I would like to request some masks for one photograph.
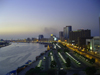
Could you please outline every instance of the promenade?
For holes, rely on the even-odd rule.
[[[24,69],[20,72],[19,71],[18,75],[25,75],[27,71],[28,71],[32,68],[34,68],[38,65],[40,60],[42,60],[41,66],[39,67],[43,68],[43,71],[47,71],[52,67],[50,65],[52,60],[51,57],[50,53],[52,53],[53,59],[56,63],[57,64],[55,68],[56,70],[60,71],[61,69],[66,71],[67,73],[67,75],[69,74],[72,75],[75,73],[79,73],[83,70],[79,67],[80,66],[76,64],[78,63],[75,63],[72,59],[71,62],[71,67],[70,68],[66,67],[64,61],[63,63],[62,59],[58,54],[57,48],[58,49],[59,49],[57,46],[55,50],[54,46],[52,49],[46,52],[38,58],[38,60],[34,62],[30,65]],[[64,59],[68,58],[68,56],[63,52],[61,52],[61,54]],[[81,75],[86,75],[84,73]],[[44,59],[45,56],[45,61]],[[63,51],[63,48],[62,49]]]
[[[34,68],[39,65],[40,68],[42,68],[42,71],[46,73],[50,70],[48,69],[54,69],[58,72],[57,73],[62,70],[64,70],[67,74],[65,75],[71,75],[75,74],[82,75],[86,75],[85,71],[84,70],[88,67],[92,67],[94,65],[95,67],[95,64],[91,64],[88,60],[87,62],[84,58],[78,56],[78,55],[72,52],[74,51],[69,49],[68,53],[67,51],[68,50],[64,48],[59,45],[55,44],[53,44],[52,47],[53,48],[45,52],[44,53],[44,54],[40,56],[37,60],[27,67],[17,74],[20,75],[25,75],[27,71],[28,71],[32,68]],[[69,58],[71,62],[70,65],[70,67],[67,67],[66,65],[68,61],[65,59]],[[52,68],[51,65],[53,60],[54,61],[56,62],[56,66]],[[41,64],[40,62],[41,60]]]
[[[38,64],[41,58],[42,61],[44,56],[45,57],[48,58],[48,54],[50,51],[46,52],[45,54],[38,58],[39,59],[35,61],[30,65],[24,69],[20,72],[19,71],[18,75],[25,75],[27,71],[28,71],[32,68],[35,68]],[[49,67],[48,63],[48,59],[46,59],[47,64],[46,62],[45,66],[46,68],[44,69],[48,70],[48,65]]]

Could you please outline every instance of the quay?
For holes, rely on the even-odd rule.
[[[86,58],[85,59],[82,55],[81,57],[75,53],[74,52],[71,48],[71,51],[70,48],[66,46],[65,47],[65,43],[63,46],[63,43],[54,42],[52,43],[44,43],[38,42],[38,43],[46,45],[48,45],[47,48],[47,50],[39,55],[40,56],[37,56],[35,61],[34,61],[30,64],[26,66],[21,70],[15,74],[13,75],[31,75],[31,73],[39,75],[42,74],[48,75],[54,73],[54,75],[60,75],[60,71],[63,75],[71,75],[75,74],[82,75],[86,75],[86,72],[84,70],[88,67],[96,67],[97,70],[100,70],[100,68],[97,67],[96,63],[92,62],[91,63],[91,58],[90,60]],[[100,71],[98,71],[94,74],[100,74]]]

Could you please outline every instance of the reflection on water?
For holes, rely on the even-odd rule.
[[[13,69],[17,69],[17,67],[19,67],[25,64],[28,60],[32,60],[32,61],[36,59],[34,58],[42,52],[46,50],[46,47],[45,49],[44,45],[39,44],[35,43],[12,43],[11,45],[6,47],[0,48],[0,75],[4,75],[10,71],[15,70]]]

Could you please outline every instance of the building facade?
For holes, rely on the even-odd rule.
[[[65,28],[64,26],[63,33],[64,39],[67,40],[69,39],[69,34],[71,30],[72,32],[72,26],[66,26]]]
[[[59,34],[59,38],[62,42],[64,37],[63,36],[63,31],[60,31]]]
[[[86,48],[88,44],[89,46],[90,42],[89,40],[90,40],[94,37],[79,37],[78,40],[78,46],[82,48]]]
[[[97,36],[90,40],[90,50],[96,52],[100,53],[100,14],[99,16],[99,36]]]
[[[85,30],[81,29],[83,30],[71,31],[70,31],[69,35],[69,39],[70,43],[77,44],[78,44],[78,38],[81,37],[91,37],[91,30],[87,30],[89,29]]]
[[[95,52],[95,51],[100,53],[100,37],[98,35],[96,38],[95,36],[92,40],[91,38],[90,45],[90,50]]]
[[[100,13],[99,15],[99,39],[100,37]],[[100,39],[99,41],[99,46],[100,44]],[[100,50],[100,49],[99,48],[99,50]]]
[[[100,15],[99,17],[99,38],[100,36]]]
[[[50,39],[49,37],[49,41],[58,41],[58,37],[57,39],[56,35],[51,34]]]
[[[40,40],[45,37],[43,35],[39,35],[38,39],[39,37],[39,41]]]

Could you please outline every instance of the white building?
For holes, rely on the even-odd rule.
[[[91,38],[90,45],[90,50],[95,52],[99,52],[100,54],[100,37],[98,36],[94,37],[92,40]]]

